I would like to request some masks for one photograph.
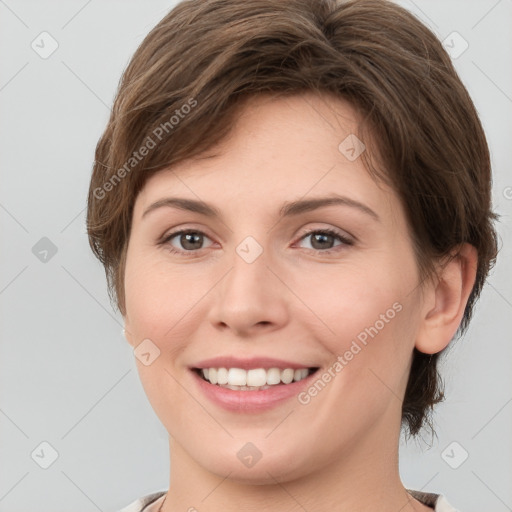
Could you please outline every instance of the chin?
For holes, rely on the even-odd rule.
[[[275,485],[277,481],[282,482],[294,480],[307,475],[312,469],[312,464],[306,461],[301,461],[293,456],[286,456],[274,452],[273,454],[266,456],[262,454],[260,459],[255,462],[252,466],[246,466],[238,457],[236,453],[234,457],[219,454],[219,458],[206,461],[200,458],[196,460],[202,467],[218,476],[240,484],[255,485]],[[291,466],[290,461],[295,463]],[[241,457],[243,460],[243,453]]]

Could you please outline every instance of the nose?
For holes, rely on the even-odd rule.
[[[216,329],[232,331],[235,336],[246,337],[266,331],[270,332],[285,326],[289,319],[289,300],[290,292],[284,283],[285,279],[278,277],[279,272],[268,266],[263,254],[250,264],[237,254],[234,254],[232,267],[215,288],[215,292],[212,296],[213,304],[209,312],[209,320]]]

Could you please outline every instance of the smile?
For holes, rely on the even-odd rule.
[[[273,367],[268,369],[262,368],[256,368],[248,370],[237,368],[212,368],[194,369],[206,382],[228,389],[240,391],[255,391],[268,389],[273,386],[287,385],[293,382],[297,382],[311,375],[318,368],[303,368],[297,369],[289,368],[281,369]]]
[[[278,368],[274,367],[266,368],[252,368],[247,370],[236,367],[218,367],[199,368],[190,368],[196,388],[204,397],[216,405],[228,411],[239,413],[261,413],[285,403],[295,397],[309,385],[320,368]]]

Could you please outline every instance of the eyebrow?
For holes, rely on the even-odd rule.
[[[281,218],[293,216],[312,211],[324,207],[335,205],[340,205],[354,208],[370,216],[376,221],[380,221],[378,214],[373,210],[364,204],[353,199],[344,196],[334,195],[333,196],[298,200],[284,203],[279,212],[279,217]],[[172,207],[183,210],[198,213],[205,216],[213,218],[222,218],[221,212],[214,206],[205,202],[191,199],[168,197],[157,201],[149,206],[143,213],[142,218],[152,211],[164,207]]]

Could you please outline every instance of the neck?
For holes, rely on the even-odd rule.
[[[170,484],[162,512],[172,512],[178,510],[206,512],[210,511],[239,512],[242,503],[244,512],[279,511],[285,510],[292,511],[325,512],[334,510],[350,512],[377,510],[384,512],[424,512],[433,510],[417,502],[407,493],[400,480],[398,466],[398,436],[394,436],[394,442],[382,443],[382,439],[391,439],[377,435],[347,449],[328,464],[299,478],[290,479],[267,471],[266,482],[251,483],[234,481],[226,475],[218,475],[201,466],[174,440],[170,439]]]

